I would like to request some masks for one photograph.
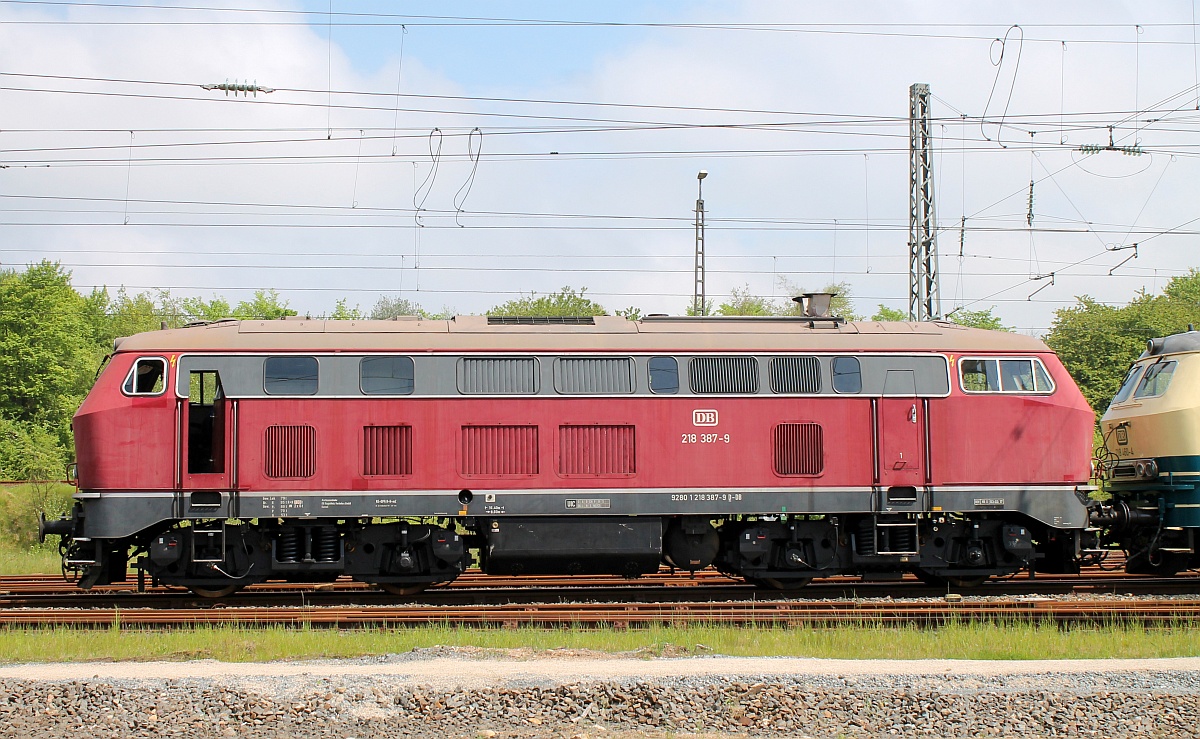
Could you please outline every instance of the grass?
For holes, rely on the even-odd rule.
[[[61,570],[61,558],[57,546],[57,537],[54,537],[52,545],[39,545],[23,548],[0,547],[0,575],[58,574]]]
[[[12,627],[0,630],[0,661],[13,663],[54,661],[215,659],[236,662],[355,657],[394,653],[443,646],[517,651],[517,656],[549,655],[564,649],[642,657],[681,656],[704,654],[870,659],[1055,659],[1179,657],[1200,655],[1200,624],[1148,630],[1120,625],[1064,628],[1026,624],[995,625],[966,623],[930,629],[870,625],[829,629],[752,628],[727,626],[653,627],[642,629],[602,629],[472,628],[434,625],[413,628],[340,630],[302,627],[201,626],[163,630],[114,626],[105,630],[68,627]]]

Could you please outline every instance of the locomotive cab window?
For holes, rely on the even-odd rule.
[[[966,392],[975,393],[1049,394],[1055,390],[1054,385],[1041,361],[1035,358],[965,358],[959,363],[961,388]]]
[[[1128,400],[1137,384],[1144,366],[1136,365],[1130,368],[1118,391],[1112,401],[1112,405],[1118,404]]]
[[[679,374],[677,360],[673,357],[663,357],[651,357],[648,362],[649,386],[652,393],[659,394],[676,394],[679,390]]]
[[[267,357],[264,366],[264,391],[270,395],[315,395],[318,388],[318,361],[313,357],[295,356]]]
[[[360,360],[360,387],[363,394],[376,395],[408,395],[414,392],[414,363],[411,357],[393,356],[385,357],[367,357]]]
[[[1162,396],[1166,392],[1171,381],[1177,364],[1173,359],[1169,361],[1162,361],[1149,366],[1146,370],[1143,378],[1134,395],[1135,398],[1146,398]]]
[[[123,386],[123,391],[126,395],[137,396],[151,396],[163,394],[165,388],[165,379],[166,361],[159,357],[149,357],[136,360]]]

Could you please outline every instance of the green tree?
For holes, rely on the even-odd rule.
[[[625,318],[630,321],[640,321],[643,316],[641,309],[636,307],[631,306],[624,309],[619,309],[614,312],[617,315]]]
[[[1013,329],[1004,325],[998,316],[993,315],[994,306],[987,309],[972,311],[961,309],[950,312],[948,319],[956,324],[968,327],[1000,331],[1011,332]]]
[[[43,261],[19,273],[11,270],[0,271],[0,414],[11,420],[40,426],[56,436],[64,445],[69,439],[69,419],[90,386],[98,355],[93,306],[76,292],[70,284],[70,273],[55,262]]]
[[[732,288],[730,301],[721,303],[716,310],[716,315],[731,316],[766,316],[779,315],[783,309],[773,300],[752,294],[748,284],[744,284],[741,288],[736,287]]]
[[[428,317],[427,312],[418,304],[404,298],[383,295],[378,300],[368,316],[373,320],[385,320],[402,316]]]
[[[1200,323],[1200,271],[1193,269],[1186,275],[1173,278],[1164,289],[1163,294],[1155,296],[1140,291],[1126,306],[1116,307],[1103,304],[1086,295],[1078,297],[1076,306],[1057,310],[1050,331],[1045,338],[1048,345],[1056,351],[1094,409],[1102,413],[1115,394],[1128,366],[1143,352],[1147,339],[1185,331],[1188,325]]]
[[[357,305],[352,309],[347,306],[347,299],[343,298],[336,301],[334,310],[327,318],[334,320],[363,320],[365,316]]]
[[[182,317],[186,319],[186,323],[205,321],[214,321],[234,317],[235,311],[227,300],[214,295],[209,301],[199,297],[186,298],[179,301],[179,309]]]
[[[68,454],[57,435],[36,424],[11,420],[0,416],[0,479],[13,480],[49,480],[62,479],[65,474]]]
[[[527,297],[509,301],[488,310],[486,315],[499,316],[593,316],[608,315],[608,311],[601,305],[585,296],[586,288],[582,288],[577,291],[566,285],[560,291],[539,297],[534,292]]]
[[[908,321],[908,315],[905,311],[888,307],[882,304],[878,304],[878,309],[870,320],[884,322],[904,322]]]
[[[259,319],[272,320],[297,315],[297,311],[289,308],[289,302],[280,298],[277,290],[271,289],[269,290],[257,290],[251,300],[238,303],[233,312],[234,317],[245,319]]]

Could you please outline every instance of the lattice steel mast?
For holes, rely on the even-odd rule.
[[[917,83],[910,86],[910,155],[909,320],[922,321],[941,318],[940,289],[935,220],[932,136],[930,132],[929,84]]]
[[[695,255],[693,315],[700,316],[706,315],[707,310],[705,292],[705,256],[704,252],[705,218],[704,202],[702,196],[702,181],[708,174],[706,170],[702,170],[697,174],[698,186],[698,194],[695,211]]]

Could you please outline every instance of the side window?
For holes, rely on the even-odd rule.
[[[414,390],[414,363],[410,357],[392,356],[363,358],[360,362],[360,387],[363,394],[376,395],[405,395],[412,394]]]
[[[1177,362],[1172,360],[1159,362],[1148,367],[1142,380],[1135,394],[1134,398],[1159,397],[1166,392],[1171,381]]]
[[[315,395],[318,388],[318,363],[315,357],[291,356],[267,358],[264,365],[264,391],[271,395]]]
[[[960,378],[962,389],[967,392],[1010,393],[1028,394],[1053,392],[1055,387],[1040,359],[1032,358],[968,359],[960,360]]]
[[[657,394],[676,394],[679,390],[679,374],[677,360],[673,357],[651,357],[648,362],[649,382],[651,392]]]
[[[840,393],[861,393],[862,387],[861,370],[859,360],[854,357],[835,357],[832,362],[832,379],[835,392]]]
[[[1033,373],[1033,361],[1025,359],[1005,359],[999,361],[999,365],[1001,380],[1001,389],[1006,392],[1035,392],[1036,390]]]
[[[965,359],[960,361],[960,374],[962,389],[971,392],[994,392],[1000,390],[999,379],[995,360]]]
[[[156,357],[138,358],[126,379],[122,389],[126,395],[137,396],[147,395],[145,396],[159,395],[165,390],[166,362],[163,358]]]
[[[1112,402],[1114,404],[1120,403],[1126,401],[1131,395],[1140,377],[1143,366],[1135,365],[1128,372]]]

